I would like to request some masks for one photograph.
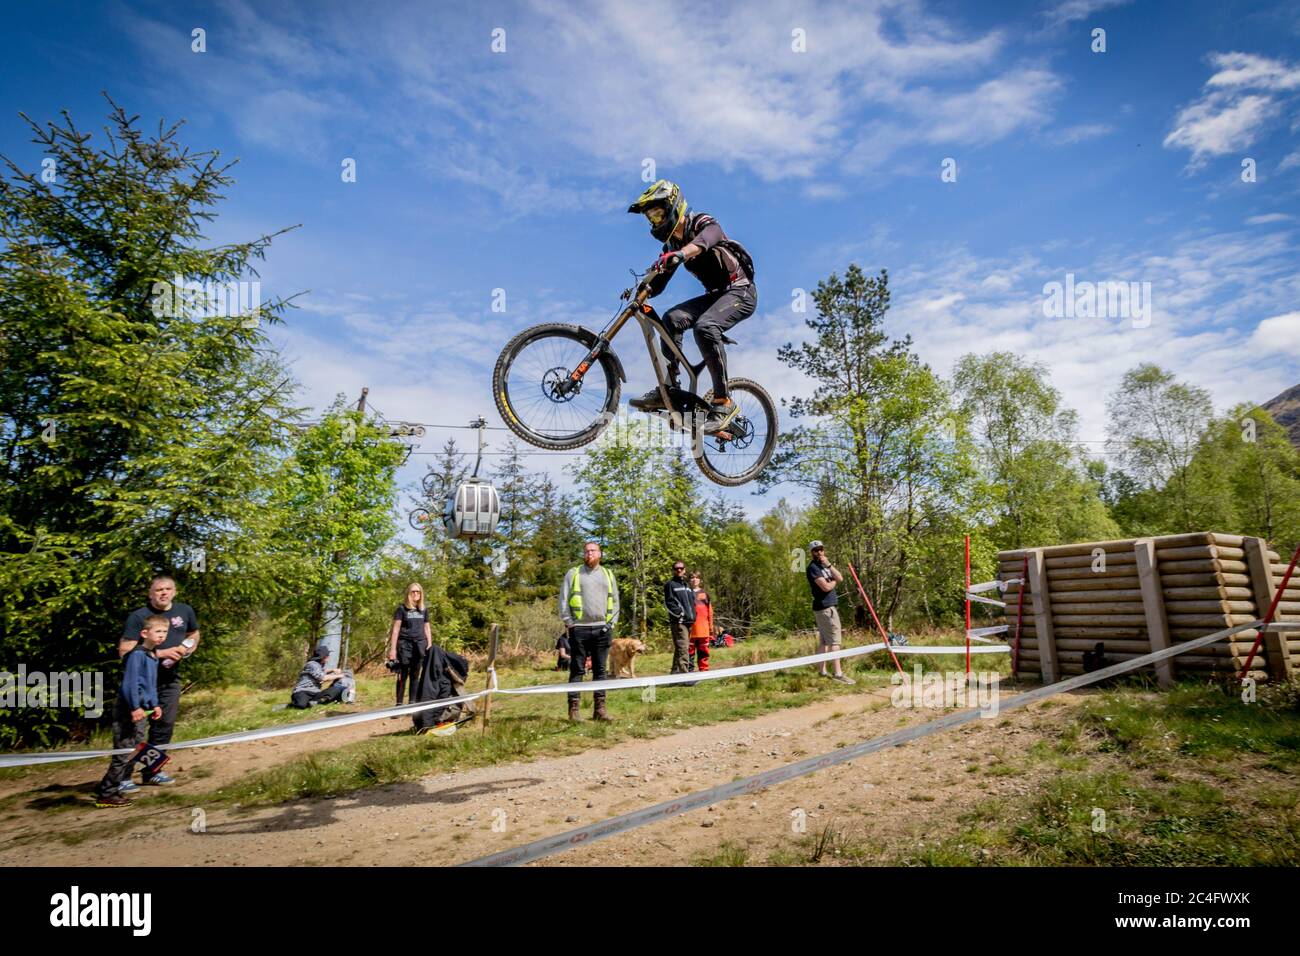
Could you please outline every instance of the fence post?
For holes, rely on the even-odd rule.
[[[1243,544],[1250,582],[1256,606],[1256,616],[1262,619],[1273,604],[1278,585],[1273,575],[1266,541],[1259,537],[1246,537]],[[1262,636],[1266,655],[1266,663],[1270,676],[1275,680],[1289,680],[1293,673],[1286,632],[1274,631],[1265,631]]]
[[[1029,577],[1040,661],[1040,673],[1044,683],[1056,683],[1061,677],[1057,662],[1051,607],[1044,553],[1040,548],[1029,551]]]
[[[483,711],[482,732],[486,733],[488,725],[492,695],[492,690],[496,683],[494,666],[497,654],[499,637],[499,624],[493,623],[490,628],[486,682],[487,692],[483,700]]]
[[[1157,562],[1154,538],[1143,538],[1133,542],[1150,648],[1152,652],[1166,649],[1171,645],[1162,587]],[[1155,663],[1158,686],[1165,688],[1173,685],[1173,659],[1166,659]]]

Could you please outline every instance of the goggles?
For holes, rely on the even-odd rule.
[[[654,226],[658,226],[664,223],[668,217],[668,211],[666,207],[662,205],[655,205],[645,209],[644,214],[649,221]]]

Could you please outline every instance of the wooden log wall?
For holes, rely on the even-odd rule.
[[[1016,675],[1052,681],[1083,672],[1084,654],[1102,642],[1106,663],[1115,663],[1265,616],[1285,572],[1285,561],[1261,539],[1209,532],[1077,544],[999,552],[998,577],[1006,582],[1020,577],[1026,556],[1029,562]],[[1172,658],[1153,669],[1160,684],[1168,685],[1179,672],[1231,674],[1241,670],[1259,631],[1249,629],[1216,644]],[[1252,665],[1251,676],[1287,678],[1300,671],[1300,631],[1268,632]],[[1296,574],[1281,597],[1275,620],[1300,622],[1300,574]],[[1006,591],[1003,621],[1011,626],[1007,641],[1015,639],[1016,604],[1021,585],[1010,584]]]

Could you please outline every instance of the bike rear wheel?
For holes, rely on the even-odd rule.
[[[568,450],[588,444],[600,434],[617,412],[621,388],[617,361],[608,350],[584,374],[576,388],[565,394],[561,388],[597,341],[595,333],[578,326],[550,322],[524,330],[508,343],[497,360],[493,375],[493,391],[497,407],[507,427],[527,443],[550,450]]]
[[[776,446],[778,422],[775,404],[762,385],[747,379],[731,378],[728,383],[729,396],[740,406],[740,411],[727,430],[731,437],[725,438],[714,435],[700,435],[697,439],[695,458],[702,473],[713,482],[725,486],[738,486],[753,480],[769,463]],[[711,389],[704,397],[706,402],[711,402],[713,394]]]

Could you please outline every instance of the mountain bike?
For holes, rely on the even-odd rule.
[[[711,406],[712,390],[697,395],[697,383],[706,363],[690,363],[648,300],[654,267],[620,295],[627,303],[599,333],[570,323],[546,323],[522,331],[503,348],[493,371],[493,392],[499,412],[511,431],[529,444],[552,450],[570,450],[591,443],[615,420],[626,373],[610,343],[632,317],[640,324],[667,412],[657,413],[670,429],[690,436],[693,457],[704,476],[723,486],[737,486],[753,480],[770,461],[777,437],[777,413],[771,397],[761,385],[746,378],[728,378],[729,397],[740,405],[739,413],[722,432],[705,435],[702,429]],[[689,376],[689,388],[674,387],[669,376],[668,362],[655,342],[656,336]]]

